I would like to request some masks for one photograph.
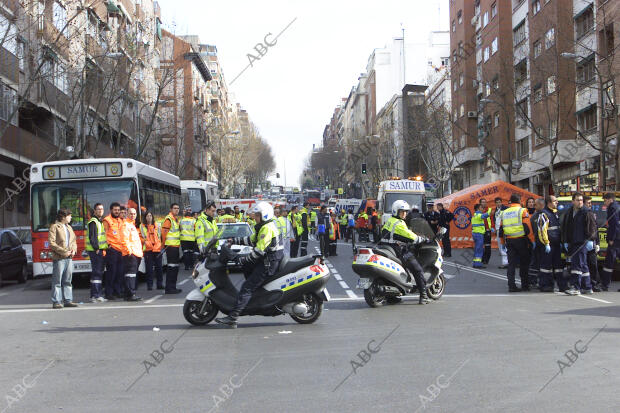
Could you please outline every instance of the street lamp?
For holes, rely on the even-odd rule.
[[[237,130],[229,132],[226,132],[219,137],[219,148],[218,169],[218,190],[221,191],[222,189],[222,141],[226,136],[227,135],[238,135],[240,132]]]

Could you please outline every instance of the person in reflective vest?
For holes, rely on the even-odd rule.
[[[527,236],[533,232],[529,226],[530,221],[528,211],[520,205],[521,197],[517,194],[512,194],[510,198],[510,206],[501,213],[500,222],[500,236],[504,237],[507,249],[508,261],[507,277],[508,281],[509,292],[529,291],[529,287],[528,270],[530,262],[530,242]],[[521,288],[517,288],[515,280],[516,265],[519,265],[519,272],[521,283]]]
[[[104,208],[101,203],[95,203],[93,211],[93,216],[88,222],[86,227],[85,248],[90,259],[91,263],[91,276],[90,280],[91,286],[90,297],[90,301],[94,303],[107,301],[103,296],[103,290],[102,286],[104,267],[104,260],[105,252],[108,248],[105,230],[102,220],[103,218]]]
[[[240,211],[239,206],[234,206],[234,216],[236,220],[236,222],[243,222],[243,213]]]
[[[186,208],[184,212],[184,217],[179,221],[181,249],[183,253],[183,259],[185,270],[193,269],[194,259],[194,254],[197,250],[195,228],[196,221],[192,216],[191,209]]]
[[[198,249],[202,255],[206,253],[205,248],[209,243],[217,234],[218,230],[217,223],[214,216],[216,209],[214,201],[209,201],[205,208],[199,216],[196,222],[196,240]]]
[[[171,204],[171,205],[169,214],[165,217],[162,225],[162,243],[165,247],[167,262],[165,292],[167,294],[177,294],[183,291],[176,286],[179,268],[180,252],[180,229],[178,221],[178,216],[180,209],[179,205],[176,203]]]
[[[604,291],[608,291],[612,274],[616,265],[617,258],[620,253],[620,205],[616,200],[616,195],[612,192],[608,192],[603,195],[604,204],[607,209],[606,216],[607,231],[606,238],[608,243],[605,260],[601,276],[601,287]]]
[[[275,219],[274,220],[278,229],[280,237],[280,242],[282,243],[285,256],[290,256],[290,242],[294,235],[292,231],[292,227],[290,223],[287,219],[283,212],[281,207],[277,206],[274,210]]]
[[[563,276],[563,268],[561,254],[561,244],[560,221],[557,209],[558,202],[555,196],[550,195],[545,198],[546,207],[539,213],[535,223],[537,230],[536,245],[542,249],[539,258],[539,288],[541,292],[554,292],[554,277],[560,292],[564,292],[567,288],[567,284],[566,280]]]
[[[139,264],[143,256],[143,248],[139,233],[135,225],[137,214],[135,208],[127,208],[127,218],[124,222],[123,230],[124,232],[124,240],[123,261],[124,259],[126,301],[140,301],[142,298],[136,295],[136,278]]]
[[[152,212],[147,211],[140,225],[140,236],[143,246],[145,265],[146,281],[148,290],[152,290],[154,277],[156,280],[157,289],[164,290],[162,263],[161,225],[155,221]]]
[[[105,257],[106,271],[104,276],[105,294],[105,298],[109,300],[124,299],[124,288],[123,249],[123,233],[122,229],[124,220],[120,216],[120,204],[114,201],[110,206],[110,214],[103,219],[104,228],[108,245]]]
[[[474,207],[475,212],[471,220],[472,230],[472,237],[474,241],[474,247],[473,268],[484,268],[483,263],[484,247],[485,223],[488,217],[488,213],[484,212],[484,207],[477,203]]]
[[[316,233],[317,208],[312,208],[309,213],[310,225],[310,234],[315,235]]]
[[[224,211],[224,213],[221,217],[220,216],[219,223],[235,223],[237,222],[230,207],[226,207]]]
[[[298,254],[300,239],[301,232],[303,232],[303,228],[300,228],[301,224],[300,219],[297,212],[297,206],[292,206],[290,211],[288,215],[288,221],[290,222],[293,229],[293,236],[290,241],[290,258],[297,258]]]
[[[246,280],[242,285],[237,296],[234,306],[227,317],[217,318],[216,322],[236,327],[238,318],[251,299],[253,292],[259,288],[267,277],[276,274],[283,258],[283,247],[279,241],[279,232],[274,221],[274,209],[268,202],[260,202],[253,208],[255,212],[256,232],[250,236],[233,240],[234,244],[253,246],[252,253],[238,257],[238,261],[242,266]]]
[[[343,208],[340,212],[339,222],[340,232],[339,230],[340,239],[344,239],[345,237],[345,233],[347,228],[348,218],[346,210]]]
[[[428,238],[418,235],[409,229],[405,223],[404,219],[410,208],[409,204],[403,200],[398,200],[393,203],[391,208],[392,216],[387,220],[382,229],[380,244],[387,244],[392,246],[397,255],[413,276],[420,294],[419,299],[419,304],[426,304],[430,302],[426,290],[426,282],[423,275],[423,269],[416,259],[411,249],[412,246],[423,242],[427,242]]]

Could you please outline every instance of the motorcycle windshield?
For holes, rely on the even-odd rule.
[[[430,239],[434,238],[436,235],[427,221],[423,218],[413,218],[410,222],[410,229],[415,233],[422,236],[426,237]]]

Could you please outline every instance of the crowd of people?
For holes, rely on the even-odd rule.
[[[495,234],[501,261],[499,268],[506,268],[509,292],[529,291],[536,288],[543,292],[561,291],[569,295],[589,294],[602,291],[608,291],[618,254],[620,234],[620,208],[613,193],[606,193],[603,198],[606,209],[607,251],[602,271],[598,271],[599,231],[591,197],[575,192],[572,196],[572,206],[559,215],[557,198],[552,195],[537,199],[528,198],[522,206],[520,195],[513,194],[508,205],[504,205],[501,198],[495,198],[495,209],[490,208],[483,198],[474,207],[474,213],[471,220],[472,236],[474,243],[473,268],[485,268],[491,258],[491,238]],[[517,288],[515,277],[517,266],[522,286]]]

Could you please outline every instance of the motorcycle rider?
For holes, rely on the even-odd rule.
[[[216,322],[236,328],[237,324],[237,319],[250,300],[254,291],[258,289],[266,278],[276,273],[283,258],[283,246],[280,240],[279,231],[274,221],[274,209],[268,202],[258,202],[254,208],[256,223],[254,235],[234,240],[234,244],[255,246],[250,254],[239,256],[238,261],[242,266],[246,280],[242,285],[236,299],[234,306],[227,317],[216,318]]]
[[[428,241],[428,238],[416,234],[408,228],[404,220],[405,216],[410,209],[409,204],[403,200],[397,200],[392,205],[391,211],[392,215],[385,224],[382,229],[381,239],[380,244],[388,244],[392,246],[403,263],[412,273],[418,287],[420,293],[419,300],[419,304],[428,304],[430,301],[427,295],[425,281],[422,268],[410,250],[410,245],[419,244]]]

